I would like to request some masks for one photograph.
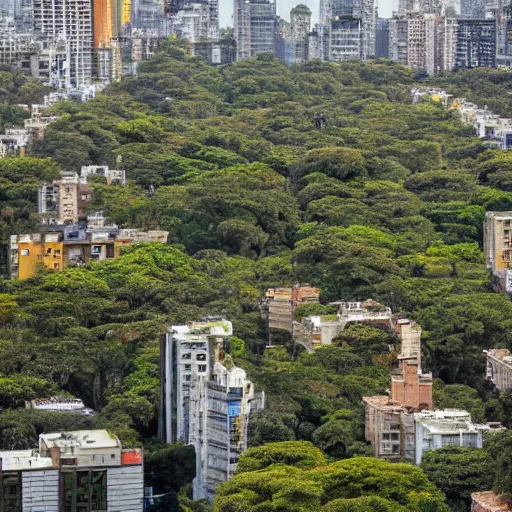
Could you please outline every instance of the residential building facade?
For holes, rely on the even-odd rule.
[[[496,280],[496,287],[498,291],[505,291],[512,294],[512,212],[494,212],[490,211],[485,213],[484,230],[484,251],[486,267],[491,270]]]
[[[110,512],[142,512],[144,495],[143,468],[143,453],[141,449],[124,450],[118,438],[104,429],[41,434],[39,438],[39,446],[37,450],[22,450],[0,451],[0,508],[6,512],[62,512],[97,511],[104,510]]]
[[[196,477],[193,484],[194,499],[212,499],[216,486],[229,478],[236,470],[239,457],[247,448],[247,427],[251,410],[264,408],[264,396],[255,394],[254,385],[248,380],[244,370],[234,365],[226,350],[232,333],[232,323],[221,317],[214,317],[183,325],[173,326],[160,339],[161,367],[160,437],[169,443],[179,441],[195,446],[196,457]]]
[[[234,7],[234,35],[237,45],[237,60],[243,60],[257,55],[258,53],[267,52],[275,53],[276,48],[277,26],[276,3],[269,0],[235,0]]]
[[[420,466],[425,452],[446,446],[462,446],[482,448],[484,434],[492,428],[488,425],[474,424],[466,411],[451,409],[438,410],[434,408],[432,393],[432,374],[424,373],[421,366],[421,329],[416,323],[406,319],[399,319],[394,322],[395,329],[401,341],[401,351],[398,357],[398,367],[391,372],[391,396],[364,397],[365,415],[365,438],[372,446],[376,457],[392,461],[397,461],[405,458]]]
[[[306,285],[304,286],[295,286],[292,288],[273,288],[267,290],[265,298],[262,303],[263,310],[266,320],[268,329],[280,329],[285,330],[291,333],[293,329],[293,314],[297,306],[306,303],[319,303],[320,290]]]
[[[55,225],[42,226],[39,232],[30,234],[14,235],[10,236],[9,260],[10,277],[14,279],[26,279],[32,276],[40,269],[59,271],[69,267],[83,266],[91,261],[99,261],[118,258],[122,247],[126,247],[136,242],[167,242],[168,232],[162,231],[152,231],[144,232],[139,230],[121,229],[116,226],[106,226],[92,227],[82,222],[81,224]]]

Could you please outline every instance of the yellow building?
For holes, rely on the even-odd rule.
[[[137,242],[167,242],[168,232],[158,231],[123,230],[113,226],[89,228],[85,225],[58,225],[54,226],[44,226],[41,233],[17,235],[11,236],[10,245],[10,272],[12,278],[25,279],[32,276],[40,269],[60,271],[68,267],[82,266],[91,261],[99,261],[118,258],[122,248]]]
[[[484,250],[487,268],[492,269],[494,273],[501,270],[512,269],[512,261],[511,256],[512,252],[512,212],[486,212],[484,228]]]

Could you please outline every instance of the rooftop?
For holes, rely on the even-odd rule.
[[[391,398],[387,396],[374,396],[372,397],[363,397],[363,401],[376,408],[380,409],[395,410],[399,410],[401,411],[405,408],[395,401],[391,400]]]
[[[84,430],[77,431],[57,433],[41,434],[40,439],[49,449],[55,446],[60,448],[75,447],[82,449],[115,448],[120,448],[121,446],[118,438],[106,430]]]
[[[488,512],[504,512],[512,510],[512,508],[497,495],[492,491],[487,491],[483,492],[474,493],[471,495],[473,502],[474,502],[488,510]]]
[[[512,356],[511,352],[507,349],[492,349],[494,350],[484,351],[487,355],[487,357],[498,360],[508,366],[512,368]]]
[[[52,466],[52,460],[48,457],[41,457],[32,450],[27,450],[0,451],[0,458],[2,471],[28,470],[32,469],[51,468]]]

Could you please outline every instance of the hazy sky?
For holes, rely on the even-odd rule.
[[[301,3],[307,5],[311,10],[313,14],[313,23],[317,21],[319,8],[319,0],[277,0],[277,14],[283,18],[289,19],[289,12],[294,6]],[[232,26],[233,0],[219,0],[220,8],[220,23],[221,27]],[[392,10],[396,8],[396,4],[398,4],[398,0],[377,0],[379,7],[379,15],[383,17],[387,17],[391,15]]]

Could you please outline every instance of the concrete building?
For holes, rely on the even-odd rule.
[[[408,65],[408,19],[391,19],[389,22],[389,58],[405,66]]]
[[[318,347],[331,344],[334,337],[338,334],[350,323],[369,322],[373,322],[385,325],[388,329],[392,329],[392,314],[391,309],[380,304],[370,299],[363,302],[339,302],[330,304],[338,307],[338,312],[333,315],[315,315],[303,318],[301,322],[294,322],[293,327],[293,335],[295,342],[303,346],[309,351],[311,351]]]
[[[471,512],[510,512],[512,509],[507,501],[502,499],[492,491],[485,491],[471,494],[472,502]]]
[[[66,46],[66,70],[68,71],[66,89],[75,88],[91,84],[93,75],[93,14],[91,0],[33,0],[34,30],[45,35],[52,41],[63,40]]]
[[[484,224],[484,251],[486,267],[491,270],[497,281],[497,285],[500,291],[506,291],[512,294],[512,251],[512,212],[486,212]]]
[[[460,0],[461,12],[461,17],[468,19],[472,18],[481,19],[485,19],[486,9],[486,0]]]
[[[413,461],[419,466],[426,451],[446,446],[461,446],[482,447],[484,433],[490,430],[490,425],[479,425],[472,423],[468,412],[453,409],[439,410],[434,409],[432,394],[432,374],[424,373],[421,366],[421,327],[408,319],[398,319],[393,323],[401,342],[401,351],[398,357],[399,366],[391,372],[391,396],[364,397],[365,413],[365,436],[367,441],[371,443],[376,457],[397,462],[403,458]]]
[[[438,411],[423,411],[414,414],[415,432],[415,464],[420,465],[425,452],[436,449],[448,446],[460,446],[476,448],[482,448],[484,435],[486,432],[490,431],[490,426],[486,425],[481,425],[472,423],[470,414],[466,411],[447,409]]]
[[[512,353],[507,349],[493,349],[483,352],[486,354],[487,366],[486,376],[487,380],[493,384],[497,390],[502,391],[512,389]]]
[[[196,457],[196,477],[193,484],[194,499],[207,498],[211,500],[216,486],[229,478],[235,471],[239,457],[247,448],[247,427],[251,408],[264,408],[264,397],[255,395],[254,386],[248,379],[244,370],[234,365],[226,350],[232,333],[232,323],[220,317],[213,317],[197,322],[171,327],[168,333],[161,337],[161,376],[160,437],[170,443],[180,440],[195,447]]]
[[[25,279],[35,274],[39,268],[56,271],[60,271],[68,267],[82,266],[91,261],[99,261],[118,258],[122,247],[128,246],[136,242],[154,242],[167,243],[168,232],[162,231],[152,231],[144,232],[137,230],[124,230],[114,226],[90,227],[85,224],[73,224],[69,225],[56,225],[42,226],[39,232],[30,234],[14,235],[10,236],[9,258],[10,278]]]
[[[291,36],[294,46],[294,62],[298,63],[307,60],[307,51],[308,35],[311,30],[311,10],[306,6],[302,4],[299,4],[290,11],[290,20]]]
[[[103,177],[107,185],[126,185],[125,170],[113,170],[106,166],[82,166],[80,176],[76,173],[63,173],[62,177],[50,183],[43,183],[38,190],[38,212],[41,216],[43,224],[69,224],[78,222],[79,217],[87,215],[92,197],[93,190],[89,183],[90,177],[95,176]]]
[[[298,306],[305,303],[319,303],[320,290],[306,285],[304,286],[295,286],[292,288],[273,288],[267,290],[265,298],[262,303],[263,310],[266,320],[268,329],[282,329],[292,333],[293,329],[293,313]]]
[[[216,40],[198,41],[200,42],[191,43],[190,47],[193,56],[200,58],[209,64],[214,65],[223,65],[232,63],[236,61],[236,42],[232,37]]]
[[[455,57],[455,69],[482,67],[496,67],[497,43],[497,31],[496,20],[492,19],[458,19],[457,42]]]
[[[276,40],[277,34],[277,25],[276,6],[275,2],[268,0],[235,0],[234,7],[234,35],[237,45],[237,60],[243,60],[254,56],[262,52],[268,52],[275,53]]]
[[[376,23],[376,35],[375,58],[389,58],[389,50],[390,28],[390,20],[382,18],[377,18]]]
[[[329,60],[336,61],[355,60],[365,60],[375,55],[376,14],[376,0],[332,0],[329,4]]]
[[[0,491],[0,508],[6,512],[47,512],[101,510],[112,512],[142,512],[144,494],[143,471],[143,454],[141,449],[123,450],[119,439],[105,430],[90,430],[42,434],[39,438],[39,448],[35,450],[0,451]]]

